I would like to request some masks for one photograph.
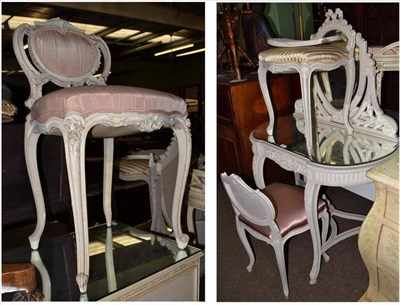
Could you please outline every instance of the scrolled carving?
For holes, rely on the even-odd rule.
[[[145,132],[149,132],[160,129],[164,126],[169,127],[173,125],[173,118],[171,117],[160,114],[152,114],[147,116],[138,124],[138,128],[142,131]]]
[[[67,131],[67,139],[70,144],[73,145],[81,143],[82,137],[82,133],[85,127],[85,123],[83,119],[78,116],[74,115],[75,116],[67,116],[64,121],[64,125]]]
[[[275,151],[264,148],[263,155],[268,158],[272,160],[278,164],[283,168],[289,171],[293,171],[299,173],[305,173],[307,166],[305,161],[298,159],[293,158],[292,154],[291,156],[282,153],[278,151]]]

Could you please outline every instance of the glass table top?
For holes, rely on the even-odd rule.
[[[90,276],[86,295],[82,298],[75,280],[76,274],[75,238],[73,233],[48,240],[42,240],[38,251],[31,251],[30,245],[2,252],[2,264],[13,263],[27,263],[32,262],[36,267],[37,287],[45,294],[45,300],[60,301],[98,300],[116,291],[131,285],[174,264],[188,258],[202,250],[189,246],[182,250],[178,248],[175,240],[153,233],[118,223],[109,228],[104,225],[97,226],[89,229]],[[2,294],[2,301],[12,300],[13,292]]]
[[[259,126],[252,132],[255,139],[272,143],[290,151],[304,156],[308,158],[313,162],[333,166],[342,166],[362,164],[379,160],[393,153],[398,147],[398,141],[394,140],[389,140],[358,132],[349,135],[345,127],[319,122],[314,122],[315,126],[313,133],[314,139],[311,150],[307,150],[304,132],[304,118],[289,115],[276,118],[274,128],[274,132],[273,136],[269,136],[266,131],[269,122],[265,122]]]

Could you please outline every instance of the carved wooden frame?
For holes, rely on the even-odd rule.
[[[333,64],[327,64],[320,62],[302,62],[298,63],[294,61],[289,63],[277,63],[260,60],[259,65],[258,73],[260,85],[268,111],[270,122],[267,128],[267,133],[273,136],[274,120],[274,111],[267,84],[267,72],[275,73],[299,73],[300,77],[302,98],[301,111],[305,118],[306,124],[306,142],[307,148],[310,152],[312,148],[312,99],[311,76],[314,71],[324,72],[331,71],[343,66],[346,72],[346,91],[344,105],[341,114],[345,125],[350,135],[353,131],[353,128],[349,121],[349,115],[351,107],[351,98],[355,80],[355,71],[354,50],[356,33],[343,17],[343,13],[340,9],[336,9],[336,11],[328,10],[325,21],[316,34],[312,35],[311,38],[323,43],[322,38],[331,31],[339,31],[347,40],[346,48],[349,53],[348,58],[338,61]],[[293,42],[290,46],[297,47]],[[299,110],[301,106],[296,106]]]
[[[235,213],[236,226],[239,237],[249,257],[249,265],[245,268],[251,272],[255,262],[255,257],[245,232],[246,231],[256,238],[265,242],[274,248],[280,274],[284,294],[288,299],[289,291],[286,270],[285,256],[284,247],[287,240],[310,229],[310,224],[292,230],[282,237],[280,230],[275,221],[275,210],[274,206],[268,197],[259,190],[255,190],[251,188],[238,176],[234,174],[227,176],[226,173],[221,173],[221,179],[225,189],[229,197]],[[317,222],[319,218],[322,220],[322,244],[325,245],[327,240],[329,225],[331,225],[332,231],[335,231],[336,225],[328,213],[328,208],[333,209],[325,196],[324,199],[327,204],[327,208],[316,214]],[[271,231],[271,238],[266,237],[239,219],[240,214],[253,223],[262,226],[268,226]],[[325,252],[330,247],[326,247],[324,251],[318,253],[323,256],[325,261],[329,261],[329,257]],[[253,215],[245,212],[251,209]],[[332,237],[328,239],[331,242]]]
[[[331,166],[313,162],[307,157],[290,151],[275,144],[255,138],[252,131],[250,138],[254,155],[252,164],[254,177],[257,187],[261,189],[265,188],[265,183],[263,174],[264,163],[266,158],[270,159],[286,170],[305,176],[307,180],[305,188],[305,208],[313,243],[314,258],[312,268],[310,274],[310,284],[316,283],[318,274],[320,269],[321,254],[340,241],[358,233],[360,227],[354,228],[337,235],[337,229],[333,229],[333,234],[328,240],[326,244],[322,245],[321,241],[317,215],[317,204],[318,196],[321,185],[330,186],[347,186],[363,184],[371,182],[371,180],[366,174],[368,170],[384,162],[393,154],[390,154],[378,160],[365,163],[358,165],[346,166]],[[330,208],[332,214],[340,217],[362,221],[365,216],[354,214],[349,214]],[[398,153],[398,148],[394,153]]]
[[[76,112],[70,112],[63,118],[52,117],[43,123],[32,120],[31,115],[27,116],[25,126],[25,154],[27,166],[35,201],[37,213],[37,223],[35,231],[29,238],[32,249],[37,249],[46,221],[46,214],[42,189],[40,181],[37,160],[37,143],[41,134],[61,135],[64,140],[67,167],[76,237],[77,261],[77,282],[82,293],[86,291],[89,274],[88,232],[85,179],[85,144],[88,133],[95,125],[102,125],[108,127],[134,127],[136,131],[149,132],[163,128],[171,128],[178,142],[179,158],[172,210],[172,225],[177,243],[180,248],[185,248],[189,240],[188,236],[182,232],[180,219],[182,202],[190,163],[191,147],[190,120],[185,116],[176,114],[158,113],[146,113],[130,112],[122,114],[110,113],[101,113],[85,116]],[[16,56],[29,81],[31,90],[30,95],[25,104],[30,110],[36,100],[42,97],[42,86],[50,81],[62,87],[89,85],[105,85],[111,66],[111,57],[108,47],[100,37],[94,36],[87,36],[80,30],[63,20],[57,18],[44,22],[36,22],[34,26],[23,24],[16,29],[13,38],[13,45]],[[56,74],[48,69],[37,57],[34,39],[35,33],[47,27],[50,27],[64,33],[68,32],[84,38],[90,45],[98,50],[98,57],[89,71],[85,74],[74,77],[68,77]],[[111,226],[111,198],[114,139],[104,137],[104,162],[103,205],[107,226]],[[94,76],[100,65],[101,54],[103,58],[103,69],[99,77]],[[27,37],[30,60],[24,48],[24,36]]]

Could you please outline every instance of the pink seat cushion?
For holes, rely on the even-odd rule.
[[[279,183],[272,183],[262,190],[262,191],[271,201],[274,206],[276,215],[275,221],[277,224],[283,237],[291,231],[304,226],[307,225],[307,221],[304,202],[304,189],[301,187]],[[241,215],[238,216],[240,220],[255,230],[269,238],[271,237],[271,231],[269,226],[262,226],[253,224]],[[319,199],[318,204],[318,213],[324,210],[326,205],[325,201]]]
[[[44,96],[36,101],[31,110],[31,118],[41,123],[45,122],[52,117],[63,118],[70,112],[76,112],[86,117],[96,113],[154,113],[179,114],[185,116],[187,113],[187,107],[185,101],[181,98],[171,94],[149,89],[124,86],[118,86],[106,85],[104,86],[82,86],[66,88],[58,90]]]

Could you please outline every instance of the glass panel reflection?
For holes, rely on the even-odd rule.
[[[127,287],[178,262],[183,260],[200,251],[199,249],[189,246],[182,250],[178,248],[175,240],[159,235],[118,223],[107,229],[106,224],[89,229],[90,274],[87,294],[81,296],[75,280],[76,271],[75,244],[75,238],[73,233],[68,235],[62,236],[49,240],[42,240],[38,251],[31,251],[27,241],[26,246],[2,252],[2,263],[33,263],[37,269],[37,288],[43,292],[46,301],[73,301],[98,300],[117,290]],[[2,294],[2,301],[12,300],[14,292]]]

